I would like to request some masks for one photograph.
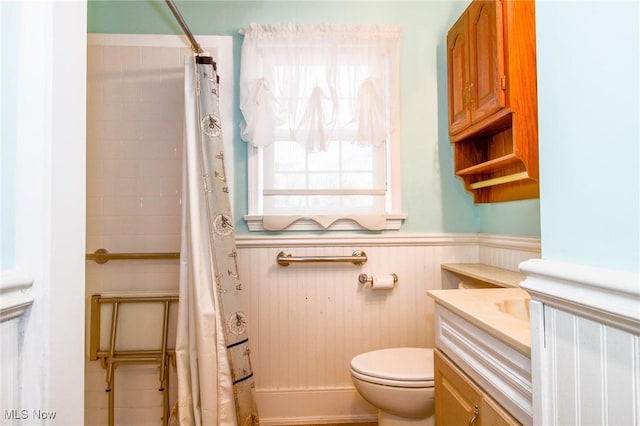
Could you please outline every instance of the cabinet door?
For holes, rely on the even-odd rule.
[[[474,425],[479,426],[478,419],[481,400],[482,399],[480,389],[473,384],[449,361],[436,349],[434,359],[436,415],[436,426],[461,425]]]
[[[469,76],[468,53],[467,28],[467,15],[463,14],[449,31],[447,37],[448,103],[449,133],[453,134],[469,125],[471,121],[471,117],[468,107],[468,80]]]
[[[499,110],[505,106],[505,86],[503,91],[503,81],[506,86],[506,77],[504,73],[503,17],[502,5],[499,0],[491,1],[474,1],[467,10],[469,54],[469,106],[472,124],[477,122]]]
[[[503,409],[494,401],[486,395],[483,398],[480,410],[480,418],[479,425],[484,426],[519,426],[521,424]]]

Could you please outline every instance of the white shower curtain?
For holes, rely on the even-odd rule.
[[[182,235],[180,269],[180,294],[176,350],[178,385],[178,414],[181,425],[225,426],[230,425],[258,425],[259,421],[254,399],[255,388],[251,368],[245,316],[240,309],[239,296],[242,286],[238,272],[235,237],[224,168],[224,155],[218,103],[218,79],[215,63],[210,56],[196,56],[185,61],[185,138],[182,207]]]

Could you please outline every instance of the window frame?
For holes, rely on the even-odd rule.
[[[376,25],[300,26],[275,26],[251,24],[249,28],[239,31],[246,37],[242,49],[242,55],[246,55],[246,70],[241,66],[241,109],[245,117],[241,123],[242,139],[247,142],[247,191],[248,211],[244,218],[250,231],[343,230],[398,230],[408,215],[401,213],[402,203],[400,116],[400,74],[399,28],[394,26]],[[384,154],[376,153],[377,162],[384,158],[384,167],[371,167],[378,190],[384,187],[384,201],[369,209],[360,208],[326,211],[322,209],[293,212],[268,210],[267,196],[280,196],[276,187],[266,195],[265,168],[269,171],[268,152],[262,146],[269,146],[271,132],[277,137],[272,108],[276,109],[279,100],[269,98],[269,91],[274,96],[288,96],[297,99],[299,86],[290,88],[286,79],[282,81],[282,74],[278,79],[269,72],[283,62],[275,63],[259,59],[272,45],[281,49],[280,37],[290,43],[308,43],[307,30],[311,38],[320,36],[324,40],[343,40],[346,33],[358,37],[357,44],[350,47],[366,49],[363,62],[354,63],[352,59],[360,55],[352,52],[345,56],[343,63],[339,63],[339,56],[330,58],[331,69],[337,75],[341,69],[353,76],[352,66],[360,66],[365,73],[362,81],[352,83],[359,87],[348,87],[344,93],[350,97],[357,96],[357,102],[365,102],[366,109],[377,95],[372,90],[373,78],[381,78],[379,90],[387,92],[386,97],[389,104],[384,107],[391,126],[385,128]],[[299,142],[313,144],[307,148],[313,151],[323,146],[315,146],[316,139],[302,140],[294,136]],[[317,85],[310,97],[312,108],[317,108]],[[281,120],[287,120],[282,115],[292,113],[284,106],[276,111]],[[374,39],[382,43],[375,46],[379,51],[371,57],[371,45]],[[291,188],[281,188],[292,196],[304,195]],[[378,141],[382,127],[374,126],[363,130],[377,132]],[[305,84],[313,84],[313,74],[302,72],[307,80]],[[301,52],[300,62],[308,66],[302,59],[309,59]],[[295,66],[299,64],[296,58],[289,58]],[[369,123],[381,123],[380,118],[372,122],[369,117]],[[296,107],[293,112],[298,115],[301,111]],[[377,113],[365,109],[365,114]],[[323,136],[319,142],[328,143]],[[304,35],[298,40],[299,30]],[[269,83],[278,85],[270,89]],[[366,143],[378,144],[365,139]],[[286,52],[291,53],[292,46]],[[368,68],[372,65],[380,68]],[[365,135],[366,138],[377,135]]]

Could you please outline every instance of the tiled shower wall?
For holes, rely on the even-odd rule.
[[[90,45],[88,51],[87,136],[87,253],[103,247],[112,252],[177,252],[180,244],[180,203],[182,168],[183,102],[183,56],[189,52],[186,48],[175,47]],[[103,266],[87,261],[86,276],[86,295],[149,293],[160,294],[177,293],[178,263],[174,260],[157,261],[111,261]],[[162,393],[158,392],[159,372],[157,366],[124,365],[115,369],[115,424],[158,424],[162,413]],[[161,311],[139,306],[123,308],[118,345],[119,349],[150,349],[160,342]],[[85,425],[104,425],[107,421],[106,373],[98,361],[86,360],[86,404]],[[175,396],[175,377],[171,377],[172,391]],[[103,334],[103,350],[108,341]]]
[[[111,251],[162,251],[175,250],[179,242],[181,171],[183,120],[183,77],[182,58],[187,49],[123,46],[90,46],[88,53],[88,91],[87,114],[88,125],[87,164],[87,242],[88,248],[108,247]]]
[[[475,235],[419,235],[347,236],[335,234],[325,238],[239,236],[238,241],[239,270],[245,290],[245,302],[260,411],[263,424],[293,424],[365,420],[376,414],[356,398],[347,369],[352,356],[363,351],[390,346],[433,346],[433,305],[425,291],[440,288],[442,279],[439,263],[484,261],[514,270],[521,260],[539,256],[539,245],[501,239],[483,241]],[[90,45],[89,50],[87,194],[87,253],[103,247],[112,252],[179,252],[182,133],[182,58],[186,48]],[[178,288],[178,262],[174,260],[111,261],[103,265],[87,262],[86,294],[176,293]],[[158,368],[153,366],[134,365],[117,367],[115,381],[116,425],[158,425],[162,414],[162,395],[158,390]],[[137,349],[151,344],[158,334],[159,312],[140,308],[124,312],[119,343]],[[86,425],[107,425],[107,395],[105,391],[105,371],[98,362],[86,360]],[[364,265],[307,265],[277,266],[276,253],[286,249],[297,255],[347,255],[362,248],[370,260]],[[371,275],[397,273],[400,281],[392,291],[370,291],[357,282],[361,271]],[[176,397],[174,373],[171,378],[172,403]],[[175,324],[169,335],[172,343],[175,336]]]

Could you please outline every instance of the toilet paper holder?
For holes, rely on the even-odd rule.
[[[374,276],[372,275],[370,276],[364,273],[361,273],[358,277],[358,281],[363,284],[368,284],[372,285],[373,283]],[[389,274],[393,277],[393,281],[395,285],[396,284],[398,280],[398,278],[397,274],[393,273]]]

